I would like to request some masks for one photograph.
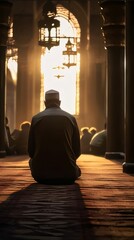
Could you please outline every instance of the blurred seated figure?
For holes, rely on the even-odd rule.
[[[28,141],[30,126],[31,125],[30,122],[26,121],[22,122],[20,126],[20,130],[15,131],[14,129],[14,133],[13,135],[15,139],[16,144],[15,151],[16,149],[16,154],[20,155],[27,154],[28,154]]]
[[[92,137],[94,136],[97,131],[98,130],[94,127],[90,127],[89,132],[91,133]]]
[[[20,131],[20,129],[14,129],[12,133],[11,134],[11,135],[14,141],[15,140],[18,138]]]
[[[92,138],[90,142],[90,154],[101,156],[104,156],[106,151],[106,129],[105,129],[101,131],[96,133]]]
[[[5,141],[6,151],[7,155],[14,155],[15,153],[15,140],[13,139],[10,131],[9,122],[8,118],[6,116],[5,121]]]
[[[89,131],[89,128],[87,127],[85,127],[81,129],[82,133],[81,140],[80,138],[81,149],[81,153],[84,154],[89,154],[89,144],[92,137],[92,135]]]

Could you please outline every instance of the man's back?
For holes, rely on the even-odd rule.
[[[33,117],[29,137],[29,142],[28,147],[29,155],[32,159],[32,173],[35,177],[43,179],[76,179],[77,175],[76,170],[76,160],[80,154],[80,139],[78,127],[75,119],[73,116],[57,107],[51,107]]]

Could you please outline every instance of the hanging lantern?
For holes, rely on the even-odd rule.
[[[40,46],[47,47],[50,51],[50,48],[54,46],[58,46],[59,44],[60,39],[59,35],[59,31],[60,23],[57,19],[46,17],[46,19],[40,20],[38,23],[39,34],[39,38],[38,42]]]
[[[7,45],[7,49],[6,54],[7,60],[11,57],[15,60],[17,60],[18,56],[18,49],[15,45],[15,41],[13,37],[13,23],[11,23],[10,28],[8,34]]]
[[[68,68],[72,66],[76,66],[77,62],[77,51],[73,50],[74,44],[72,43],[71,42],[69,37],[68,40],[66,44],[66,49],[67,50],[63,51],[64,58],[64,62],[63,65],[68,67]]]
[[[40,46],[47,47],[50,51],[50,48],[54,46],[58,46],[59,45],[60,37],[60,21],[56,19],[55,20],[56,12],[56,6],[50,1],[52,0],[48,0],[44,6],[43,9],[43,15],[41,20],[39,20],[38,25],[39,33],[39,37],[38,42]]]

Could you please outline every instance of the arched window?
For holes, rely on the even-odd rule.
[[[42,78],[41,83],[41,93],[40,106],[40,110],[44,110],[44,92],[50,89],[54,89],[60,91],[61,107],[62,109],[71,113],[71,114],[78,115],[79,113],[79,90],[80,56],[79,50],[80,34],[80,28],[77,20],[74,15],[70,12],[70,19],[68,19],[68,10],[59,4],[57,7],[57,18],[60,22],[60,46],[53,47],[49,50],[45,47],[41,56],[41,74]],[[74,49],[77,50],[77,62],[76,66],[68,67],[64,65],[64,58],[63,51],[65,51],[65,46],[69,38],[69,36],[74,45]]]

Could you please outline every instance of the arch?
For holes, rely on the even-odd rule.
[[[60,92],[61,100],[61,107],[72,114],[77,115],[79,114],[80,104],[80,100],[79,98],[80,94],[80,90],[79,86],[80,82],[80,55],[79,51],[80,41],[80,34],[81,30],[79,24],[77,20],[73,14],[68,12],[68,9],[59,4],[57,6],[57,14],[56,18],[61,22],[60,30],[61,28],[60,37],[60,44],[58,47],[54,47],[49,50],[44,48],[44,52],[41,57],[41,74],[42,78],[41,85],[41,97],[40,101],[41,103],[40,110],[44,109],[44,92],[52,88],[57,90]],[[63,62],[63,58],[62,51],[64,50],[67,39],[71,36],[74,40],[74,48],[77,49],[77,65],[73,67],[68,68],[64,66]],[[70,19],[68,18],[68,14],[70,14]]]

